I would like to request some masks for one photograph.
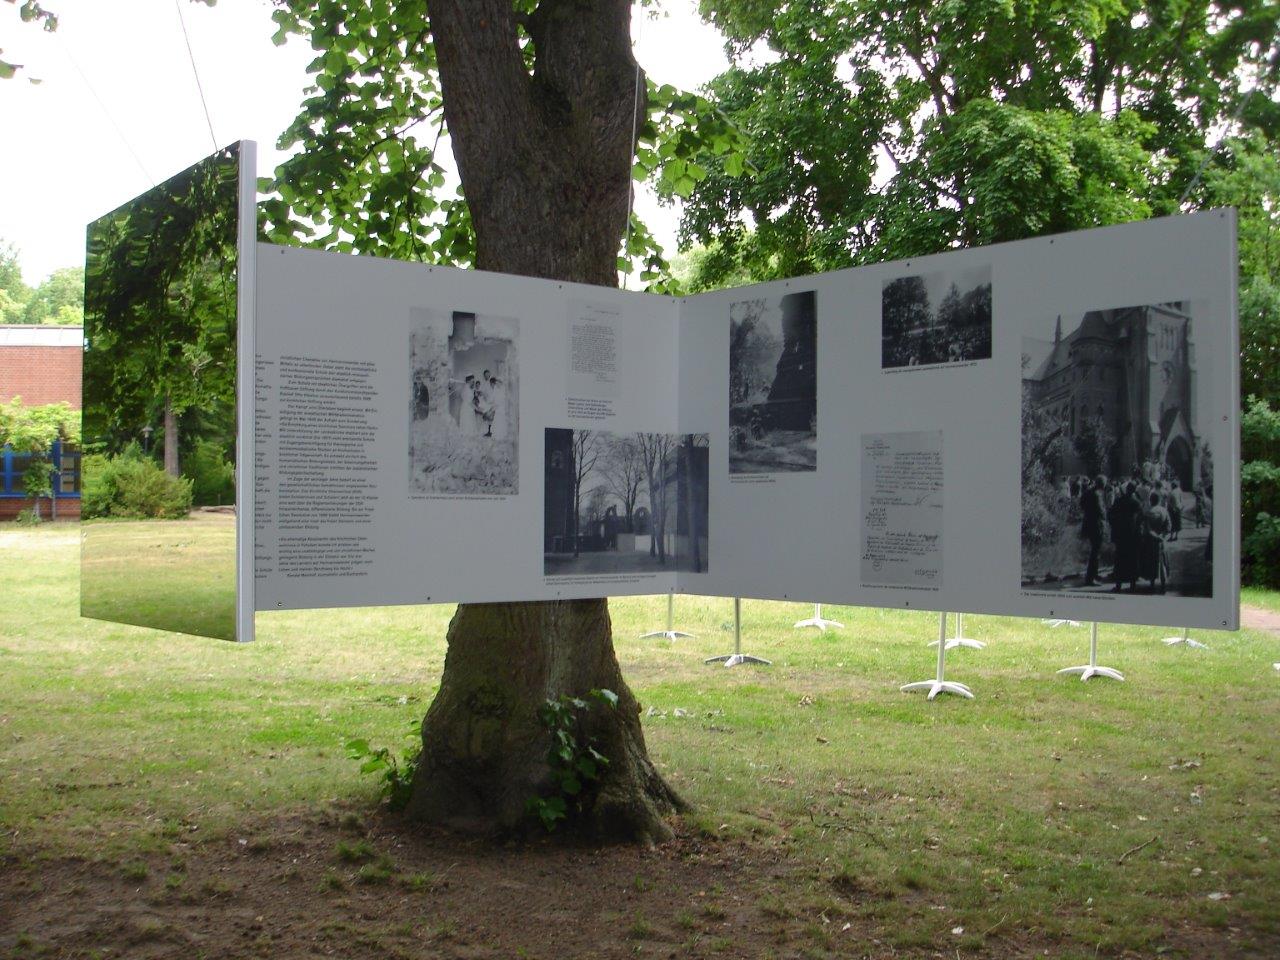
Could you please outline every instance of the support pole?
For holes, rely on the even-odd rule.
[[[722,662],[726,668],[746,663],[751,663],[763,665],[772,665],[770,660],[741,653],[741,598],[734,597],[734,653],[706,658],[705,663],[713,663]]]
[[[674,611],[673,593],[669,592],[667,596],[667,607],[666,626],[665,630],[642,634],[641,639],[661,637],[671,640],[682,638],[691,638],[695,635],[675,630],[673,625]]]
[[[974,649],[983,649],[986,644],[977,640],[965,637],[963,631],[963,613],[957,612],[956,617],[956,636],[949,638],[945,638],[945,643],[948,649],[963,647]],[[929,645],[934,645],[941,641],[931,641]],[[945,634],[945,627],[943,633]]]
[[[822,606],[819,602],[814,604],[814,616],[810,618],[804,619],[795,623],[794,627],[798,629],[812,627],[817,629],[821,632],[825,632],[829,628],[844,628],[843,624],[837,621],[824,619],[822,615]]]
[[[974,693],[964,684],[945,680],[945,662],[946,652],[951,646],[946,637],[947,612],[943,611],[939,613],[939,631],[938,640],[932,643],[938,647],[935,679],[905,684],[900,688],[902,692],[910,692],[920,690],[928,690],[927,699],[932,701],[941,693],[948,693],[970,699],[974,699]]]
[[[1089,662],[1085,665],[1060,669],[1057,674],[1079,674],[1082,681],[1086,681],[1095,676],[1104,677],[1121,681],[1125,679],[1119,671],[1106,667],[1098,665],[1097,655],[1098,622],[1091,622]]]
[[[1189,628],[1183,628],[1181,635],[1163,638],[1163,643],[1169,646],[1180,645],[1185,645],[1192,648],[1204,649],[1208,649],[1207,645],[1190,637],[1189,632]]]

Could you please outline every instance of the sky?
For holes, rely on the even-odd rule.
[[[50,0],[45,4],[59,15],[59,27],[53,34],[20,22],[8,3],[0,7],[0,40],[7,61],[25,65],[16,79],[0,82],[0,111],[8,147],[0,152],[0,240],[18,247],[26,283],[34,286],[57,268],[82,264],[85,225],[214,151],[214,147],[243,139],[257,141],[259,175],[267,175],[284,156],[274,149],[277,138],[298,111],[312,50],[298,37],[278,48],[269,41],[274,29],[267,0],[221,0],[212,8],[185,0]],[[660,19],[637,11],[633,18],[633,40],[638,60],[654,81],[691,90],[727,67],[720,36],[696,16],[696,0],[665,0]],[[637,195],[636,209],[672,253],[678,212],[658,206],[651,192]],[[207,121],[183,32],[183,20],[210,116]]]

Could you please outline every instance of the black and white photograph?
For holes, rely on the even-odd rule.
[[[611,433],[602,431],[549,428],[545,432],[544,574],[548,576],[653,573],[675,570],[700,574],[708,570],[709,493],[708,482],[709,438],[707,434]]]
[[[508,495],[518,494],[519,373],[517,320],[462,311],[413,309],[410,334],[411,408],[409,459],[411,494]]]
[[[1196,367],[1196,303],[1171,302],[1050,317],[1022,343],[1021,569],[1024,589],[1083,592],[1207,597],[1212,595],[1213,457],[1206,435],[1205,388]]]
[[[729,470],[731,475],[815,471],[817,467],[817,320],[815,291],[803,291],[772,298],[759,298],[737,302],[730,306],[730,433]]]
[[[990,266],[963,270],[942,271],[884,281],[882,288],[882,369],[958,363],[991,358],[992,347],[992,284]]]

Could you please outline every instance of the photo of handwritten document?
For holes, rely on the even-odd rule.
[[[942,585],[943,473],[942,450],[943,439],[940,431],[863,434],[861,453],[862,546],[860,572],[863,585],[935,590]]]

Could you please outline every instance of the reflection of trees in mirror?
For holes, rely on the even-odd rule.
[[[141,437],[148,452],[161,449],[166,472],[178,477],[184,455],[199,450],[198,465],[216,461],[214,472],[224,472],[234,458],[236,314],[235,280],[238,186],[238,145],[230,146],[91,224],[88,233],[85,299],[86,338],[84,423],[86,440],[93,451],[116,454]],[[225,484],[203,482],[196,485],[215,499],[227,499]],[[149,444],[150,431],[159,426],[157,444]],[[211,455],[210,443],[224,451],[220,458]]]

